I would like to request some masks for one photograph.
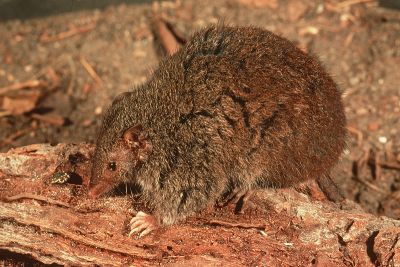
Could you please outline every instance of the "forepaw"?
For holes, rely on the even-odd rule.
[[[149,215],[143,212],[139,211],[131,220],[129,224],[131,229],[129,233],[129,237],[133,235],[133,234],[137,234],[139,239],[140,238],[148,234],[154,230],[158,227],[158,223],[155,217],[151,215]]]

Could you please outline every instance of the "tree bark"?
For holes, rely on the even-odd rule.
[[[341,206],[325,200],[317,201],[292,189],[268,190],[255,192],[243,214],[237,215],[233,213],[234,207],[210,208],[180,224],[162,228],[143,238],[139,239],[127,236],[127,225],[138,204],[124,194],[116,194],[97,200],[91,200],[86,197],[93,146],[86,144],[60,144],[56,146],[41,144],[14,149],[0,155],[0,249],[14,254],[27,256],[33,260],[46,264],[77,265],[128,265],[153,266],[158,264],[176,266],[333,266],[400,266],[400,221],[384,217],[378,217],[364,212],[355,203],[345,202]],[[61,177],[68,178],[66,182],[59,184],[53,183]]]

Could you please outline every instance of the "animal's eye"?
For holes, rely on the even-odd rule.
[[[116,169],[117,167],[115,162],[109,162],[108,165],[108,169],[112,171],[116,171]]]

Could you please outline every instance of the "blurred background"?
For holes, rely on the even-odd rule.
[[[85,142],[94,142],[103,113],[116,95],[140,85],[149,78],[151,71],[168,52],[165,46],[166,35],[174,37],[177,44],[183,43],[196,30],[208,25],[222,21],[232,25],[254,25],[267,29],[291,40],[303,50],[318,56],[343,90],[349,131],[348,146],[339,164],[331,174],[347,197],[358,202],[369,212],[400,219],[400,11],[400,1],[396,0],[291,0],[208,0],[164,1],[48,0],[44,1],[24,0],[0,0],[0,151],[5,152],[11,148],[34,143]]]

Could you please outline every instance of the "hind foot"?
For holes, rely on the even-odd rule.
[[[248,198],[252,195],[252,191],[238,188],[235,188],[225,199],[225,203],[224,201],[221,206],[221,203],[219,206],[223,207],[228,205],[232,203],[236,203],[235,210],[235,214],[243,214],[245,208],[247,204]]]

